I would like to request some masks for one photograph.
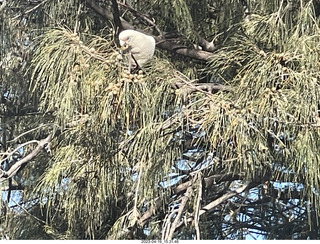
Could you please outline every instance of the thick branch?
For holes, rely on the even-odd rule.
[[[158,33],[161,36],[163,36],[163,34],[161,30],[159,28],[154,22],[154,21],[151,20],[144,15],[140,13],[131,7],[127,4],[126,4],[119,2],[119,4],[123,7],[127,9],[133,14],[143,20],[149,24],[154,27],[154,28]]]
[[[112,0],[113,15],[115,26],[116,24],[116,28],[117,26],[121,32],[122,27],[121,24],[121,23],[119,10],[117,2],[117,0]]]
[[[154,214],[156,210],[160,208],[162,205],[162,199],[159,197],[154,200],[154,204],[152,205],[151,206],[149,210],[145,212],[141,218],[139,220],[139,224],[142,228],[143,227],[147,220]]]
[[[18,161],[13,165],[11,167],[8,171],[2,171],[0,177],[1,178],[10,178],[14,176],[17,173],[21,166],[22,166],[27,163],[35,157],[51,140],[51,134],[44,139],[40,140],[37,147],[29,154],[22,159]]]
[[[220,174],[214,175],[204,178],[204,184],[205,188],[209,188],[210,187],[214,184],[220,184],[221,182],[228,181],[240,180],[244,177],[244,173],[236,174],[228,173],[230,174]],[[175,194],[179,194],[184,191],[190,186],[192,185],[192,179],[190,180],[185,182],[175,187],[174,192]]]
[[[112,21],[113,19],[114,21],[114,17],[112,12],[105,9],[100,6],[99,5],[95,0],[87,0],[87,2],[91,7],[92,9],[105,18]],[[122,18],[120,17],[121,24],[124,29],[134,29],[134,27],[129,23]]]
[[[221,203],[234,196],[238,194],[243,192],[248,186],[248,184],[243,184],[243,185],[236,189],[236,190],[229,192],[225,194],[219,198],[213,201],[204,207],[200,210],[199,215],[200,216],[205,213],[208,213],[212,211],[212,209]]]
[[[211,58],[214,54],[210,52],[205,51],[187,47],[171,41],[164,39],[166,38],[154,36],[154,39],[155,37],[157,43],[157,47],[158,47],[165,50],[172,51],[178,54],[191,58],[204,61],[210,61]],[[91,6],[92,9],[105,18],[109,20],[113,20],[114,18],[113,13],[110,11],[101,7],[95,0],[87,0],[88,5]],[[137,29],[122,18],[120,18],[122,27],[125,29]],[[141,30],[140,30],[138,31],[145,32]]]
[[[119,34],[123,29],[122,24],[120,19],[120,15],[118,5],[117,0],[112,0],[113,16],[114,23],[115,27],[114,39],[115,41],[118,46],[120,45],[119,42],[118,38],[117,38]]]
[[[126,4],[119,2],[120,5],[130,11],[132,14],[146,22],[154,28],[158,33],[161,40],[164,40],[163,35],[163,31],[156,25],[154,21],[148,18],[147,17],[131,7],[127,4]],[[201,45],[202,50],[211,52],[216,50],[216,47],[215,47],[213,42],[210,42],[206,40],[206,39],[199,35],[198,36],[198,40],[200,47]]]
[[[214,54],[210,52],[196,49],[190,48],[187,47],[159,37],[156,37],[154,36],[157,42],[157,47],[158,47],[165,50],[172,51],[178,54],[191,58],[204,61],[210,61]]]

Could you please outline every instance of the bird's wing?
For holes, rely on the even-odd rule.
[[[148,36],[144,35],[146,36],[141,36],[137,37],[134,41],[134,45],[132,45],[132,49],[131,50],[132,54],[136,60],[140,67],[141,67],[150,59],[151,59],[154,53],[155,49],[155,42],[153,37]]]

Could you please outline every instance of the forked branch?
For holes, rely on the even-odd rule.
[[[20,168],[31,160],[43,149],[44,149],[47,144],[51,141],[52,137],[51,133],[50,135],[49,135],[45,138],[39,141],[37,146],[33,151],[23,158],[15,163],[9,170],[5,171],[2,170],[0,173],[0,178],[8,179],[12,177],[17,173]]]

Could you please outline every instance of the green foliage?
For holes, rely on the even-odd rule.
[[[224,166],[231,172],[244,172],[247,177],[252,179],[262,168],[275,167],[285,167],[288,171],[283,171],[275,180],[282,182],[298,181],[305,186],[303,196],[307,198],[309,202],[313,202],[316,213],[319,213],[319,195],[314,190],[319,189],[320,184],[317,167],[318,167],[319,143],[318,137],[319,131],[318,109],[319,87],[319,33],[318,25],[314,18],[313,6],[310,1],[296,16],[294,28],[284,24],[279,24],[280,20],[272,14],[259,19],[255,18],[245,23],[246,36],[237,36],[230,42],[235,43],[221,50],[208,69],[215,75],[220,74],[230,85],[234,87],[233,92],[227,95],[223,94],[216,95],[206,110],[208,118],[203,125],[206,129],[212,145],[220,145],[217,149],[224,159],[236,159]]]
[[[113,195],[124,196],[133,192],[139,197],[134,205],[141,204],[143,199],[152,197],[158,192],[157,184],[150,184],[150,180],[157,183],[169,172],[171,164],[178,155],[179,150],[173,151],[170,132],[164,136],[168,128],[163,124],[174,106],[171,104],[174,98],[170,86],[173,80],[173,75],[167,63],[159,60],[153,71],[149,70],[146,75],[139,74],[133,75],[123,71],[118,54],[109,40],[94,36],[85,37],[87,44],[83,43],[77,35],[65,29],[54,29],[46,32],[39,38],[31,68],[33,72],[31,89],[42,94],[40,106],[48,113],[54,113],[54,123],[67,130],[61,135],[61,140],[54,153],[51,164],[40,178],[37,191],[49,207],[54,205],[65,213],[62,217],[67,222],[70,229],[73,233],[79,231],[79,224],[76,219],[86,219],[83,225],[91,228],[84,228],[83,238],[96,238],[96,229],[107,219],[111,219],[120,212],[113,213],[117,203],[111,201]],[[139,186],[130,174],[130,166],[139,176]],[[162,71],[167,70],[167,76],[163,76]],[[99,210],[95,215],[91,214]]]
[[[211,62],[197,64],[189,59],[159,51],[149,67],[142,72],[130,73],[113,39],[113,26],[105,22],[81,1],[53,1],[47,0],[34,5],[25,12],[33,23],[23,25],[13,18],[7,26],[0,23],[5,51],[1,51],[1,65],[2,93],[14,94],[14,103],[2,103],[4,108],[10,108],[10,113],[1,107],[1,159],[5,162],[3,155],[26,141],[42,138],[50,132],[55,135],[50,145],[51,153],[43,152],[26,165],[14,179],[25,187],[16,198],[21,201],[9,209],[7,202],[1,201],[4,214],[0,219],[0,232],[13,239],[160,239],[169,235],[177,215],[181,214],[177,221],[183,220],[172,238],[240,239],[255,228],[266,238],[317,238],[319,225],[319,190],[320,186],[319,157],[319,67],[320,39],[318,6],[315,1],[242,1],[238,0],[218,1],[165,0],[133,1],[131,6],[155,19],[156,26],[166,32],[179,32],[181,42],[190,47],[197,46],[199,36],[207,38],[220,48],[213,53]],[[25,51],[21,42],[18,48],[24,50],[21,64],[18,57],[8,58],[13,52],[14,32],[14,28],[22,26],[24,33],[32,33],[32,42]],[[197,87],[198,77],[225,85],[230,89],[214,93],[204,91]],[[242,184],[249,184],[247,189],[225,200],[221,200]],[[27,144],[18,158],[24,158],[34,148]],[[135,24],[133,15],[120,8],[123,17]],[[140,222],[146,212],[152,216],[145,224]],[[0,14],[2,19],[12,15],[11,9]],[[109,10],[109,1],[100,1],[101,6]],[[203,209],[208,204],[218,202],[212,209]],[[18,1],[12,1],[11,6],[21,6]],[[139,23],[145,30],[146,22]]]

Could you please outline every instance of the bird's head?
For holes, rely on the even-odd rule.
[[[130,30],[124,30],[126,31],[122,31],[119,35],[119,42],[122,50],[126,50],[130,47],[132,46],[130,44],[132,40],[134,37],[134,32]]]
[[[127,42],[129,41],[130,37],[127,37],[127,39],[123,40],[120,39],[120,45],[122,50],[125,50],[129,48],[129,46]]]

